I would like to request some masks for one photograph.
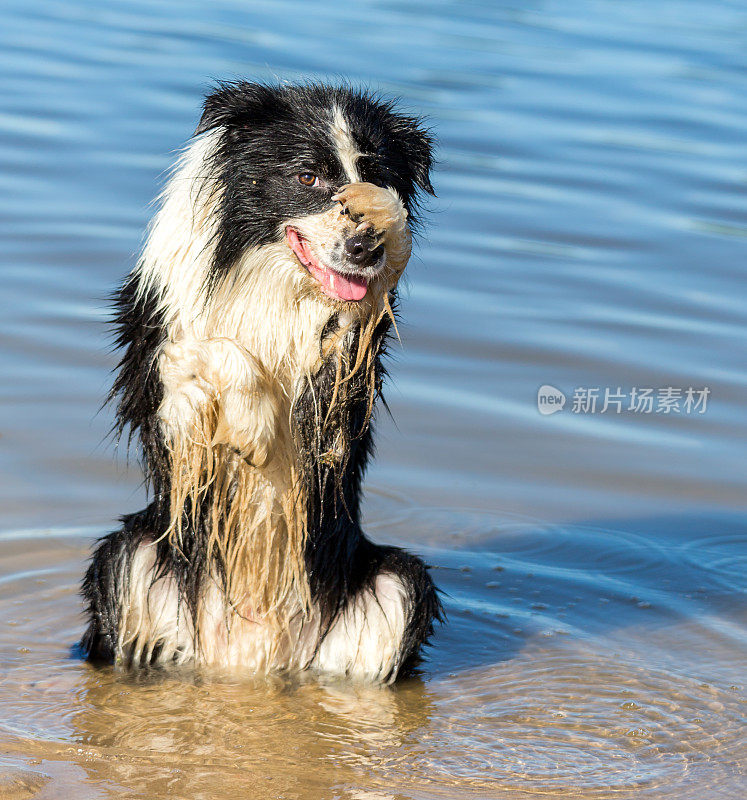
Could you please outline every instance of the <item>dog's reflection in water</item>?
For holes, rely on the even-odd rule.
[[[108,669],[90,671],[88,685],[81,693],[79,710],[72,719],[73,738],[79,746],[77,760],[93,781],[108,781],[142,797],[209,797],[280,796],[292,798],[355,796],[341,792],[343,786],[387,793],[387,766],[402,771],[403,748],[410,741],[417,741],[428,722],[431,702],[420,678],[412,678],[395,689],[312,679],[293,684],[277,678],[247,683],[229,682],[229,677],[194,681],[187,670],[177,670],[175,675],[146,673],[126,680]],[[250,790],[267,794],[245,794]]]

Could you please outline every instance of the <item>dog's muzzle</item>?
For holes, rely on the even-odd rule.
[[[344,249],[346,260],[351,264],[361,268],[371,266],[382,260],[384,253],[384,245],[379,243],[378,238],[368,232],[357,233],[347,238],[344,244]]]

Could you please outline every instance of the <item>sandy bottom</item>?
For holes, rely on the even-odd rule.
[[[617,531],[552,528],[464,513],[460,530],[471,530],[471,547],[465,548],[462,532],[451,549],[425,548],[445,595],[450,623],[439,632],[423,675],[387,690],[319,680],[250,680],[246,676],[186,671],[135,676],[88,666],[69,653],[82,627],[77,586],[91,537],[74,531],[17,532],[0,538],[0,562],[6,567],[0,589],[0,798],[126,797],[169,798],[277,797],[296,798],[586,797],[695,798],[738,797],[744,761],[742,667],[738,656],[740,609],[731,604],[732,563],[713,558],[728,545],[730,530],[726,522],[711,521],[719,536],[692,535],[668,560],[643,537]],[[381,527],[427,525],[435,532],[456,522],[455,514],[405,509],[380,521]],[[491,536],[501,536],[503,554],[491,554]]]

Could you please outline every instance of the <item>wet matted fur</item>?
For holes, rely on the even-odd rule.
[[[116,296],[117,345],[123,352],[111,397],[117,404],[118,426],[139,440],[152,501],[144,511],[125,517],[121,529],[100,540],[82,585],[90,622],[81,644],[89,658],[134,666],[190,662],[242,667],[259,672],[311,669],[386,683],[416,666],[442,607],[423,561],[399,548],[374,545],[360,527],[361,480],[372,451],[372,418],[384,375],[382,360],[394,319],[397,284],[409,258],[419,192],[430,192],[431,139],[418,120],[396,112],[392,104],[363,91],[320,85],[272,86],[242,82],[223,85],[206,99],[200,126],[178,161],[162,195],[140,259]]]

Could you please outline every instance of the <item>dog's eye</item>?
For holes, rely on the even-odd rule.
[[[306,187],[316,187],[320,185],[319,177],[314,174],[309,172],[302,172],[297,177],[299,183]]]

